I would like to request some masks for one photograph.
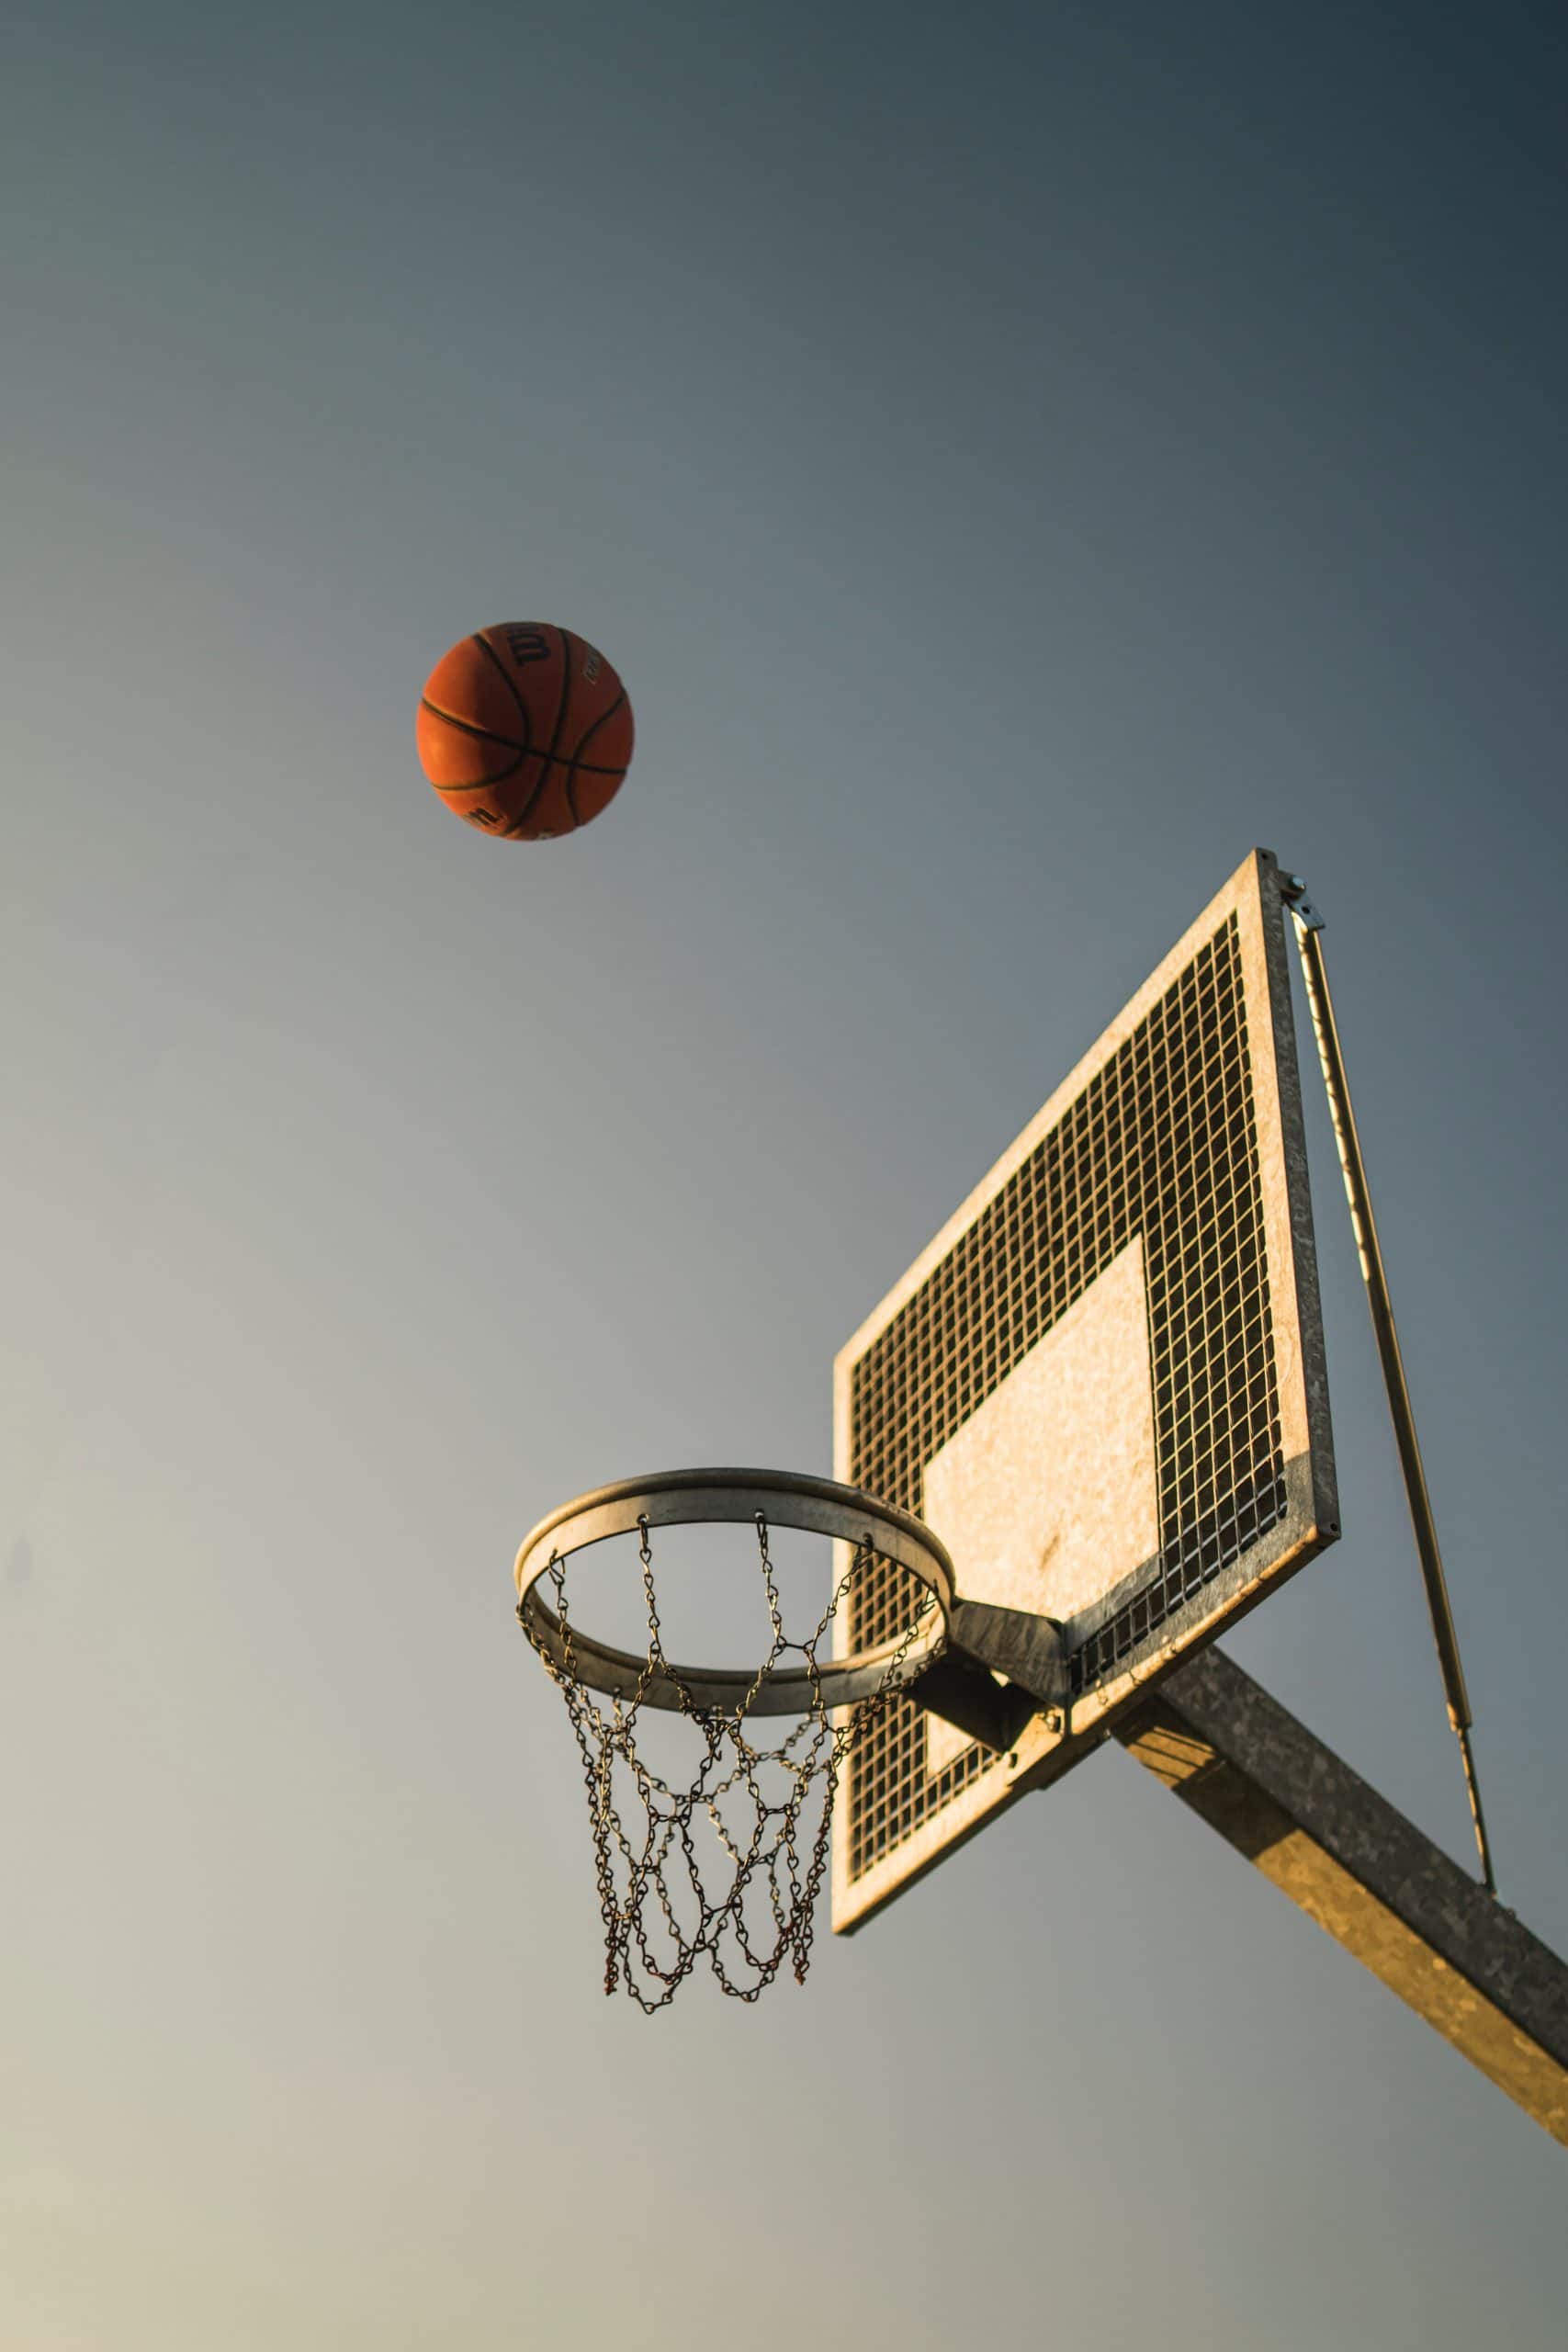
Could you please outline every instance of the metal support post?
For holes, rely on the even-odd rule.
[[[1222,1652],[1214,1648],[1173,1672],[1114,1735],[1133,1757],[1560,2142],[1568,2144],[1568,1966]]]
[[[1487,1891],[1495,1895],[1496,1885],[1470,1736],[1472,1721],[1447,1585],[1357,1129],[1354,1119],[1321,944],[1322,920],[1307,899],[1304,883],[1292,876],[1285,888],[1294,922],[1308,1000],[1369,1306],[1387,1396],[1443,1679],[1450,1724],[1459,1741],[1483,1876]]]

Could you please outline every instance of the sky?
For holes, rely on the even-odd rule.
[[[605,1998],[581,1781],[563,1713],[512,1620],[511,1558],[525,1530],[570,1494],[652,1466],[739,1460],[829,1471],[831,1357],[1256,842],[1307,876],[1317,901],[1463,1648],[1504,1901],[1568,1950],[1561,1783],[1563,1035],[1561,964],[1568,542],[1563,28],[1544,6],[101,6],[59,4],[13,24],[0,99],[5,903],[6,1309],[0,1339],[0,1883],[5,1884],[0,2341],[23,2352],[685,2344],[717,2326],[765,2352],[816,2339],[921,2351],[999,2335],[1222,2352],[1560,2345],[1568,2315],[1560,2149],[1117,1750],[1015,1810],[852,1940],[818,1934],[810,1978],[744,2007],[697,1984],[657,2020]],[[1460,1860],[1470,1832],[1325,1118],[1306,1076],[1345,1539],[1228,1639],[1233,1655]],[[412,716],[427,669],[468,628],[559,620],[604,647],[633,695],[639,748],[614,808],[565,842],[487,842],[442,809],[416,768]]]

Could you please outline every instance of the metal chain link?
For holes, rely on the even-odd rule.
[[[664,1656],[648,1520],[638,1519],[638,1555],[648,1620],[647,1660],[629,1696],[600,1706],[579,1676],[561,1558],[553,1555],[547,1569],[559,1629],[560,1663],[542,1645],[520,1605],[518,1617],[564,1699],[583,1766],[605,1945],[605,1992],[622,1984],[646,2014],[663,2008],[703,1959],[728,1996],[753,2003],[788,1961],[797,1983],[807,1976],[818,1904],[828,1864],[840,1767],[887,1707],[908,1654],[929,1621],[930,1597],[919,1607],[874,1692],[832,1717],[823,1696],[817,1654],[855,1578],[876,1557],[870,1542],[862,1541],[809,1638],[797,1644],[786,1637],[765,1514],[754,1518],[761,1581],[772,1633],[770,1646],[741,1702],[732,1709],[702,1708]],[[689,1789],[677,1790],[649,1768],[637,1748],[640,1703],[656,1674],[674,1686],[683,1716],[702,1737],[702,1757]],[[756,1746],[748,1735],[750,1707],[782,1657],[792,1652],[804,1659],[810,1696],[807,1707],[785,1738]],[[706,1868],[728,1869],[728,1888],[710,1900],[697,1832],[705,1823],[712,1837]],[[641,1836],[629,1832],[615,1802],[617,1767],[641,1811]],[[821,1810],[808,1839],[802,1838],[802,1816],[818,1791]],[[682,1905],[694,1913],[694,1927],[682,1922]],[[771,1925],[758,1927],[758,1905]]]

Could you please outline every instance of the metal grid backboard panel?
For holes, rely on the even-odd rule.
[[[834,1928],[852,1929],[1008,1803],[1067,1769],[1145,1689],[1337,1533],[1337,1514],[1282,904],[1275,861],[1256,851],[841,1353],[835,1367],[836,1475],[930,1521],[951,1550],[963,1595],[1053,1616],[1066,1629],[1071,1697],[1058,1723],[1039,1716],[1010,1756],[996,1756],[903,1699],[874,1727],[848,1767],[835,1822]],[[850,1638],[872,1642],[905,1623],[909,1598],[898,1571],[879,1565],[851,1597]]]

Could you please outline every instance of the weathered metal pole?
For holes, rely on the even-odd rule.
[[[1347,1079],[1321,944],[1322,922],[1298,876],[1286,888],[1298,939],[1307,996],[1375,1339],[1378,1350],[1445,1689],[1450,1720],[1460,1746],[1483,1876],[1487,1890],[1495,1895],[1496,1883],[1471,1740],[1472,1719],[1439,1546]]]
[[[1213,1649],[1173,1672],[1115,1736],[1132,1755],[1559,2141],[1568,2145],[1568,1966],[1221,1651]]]

